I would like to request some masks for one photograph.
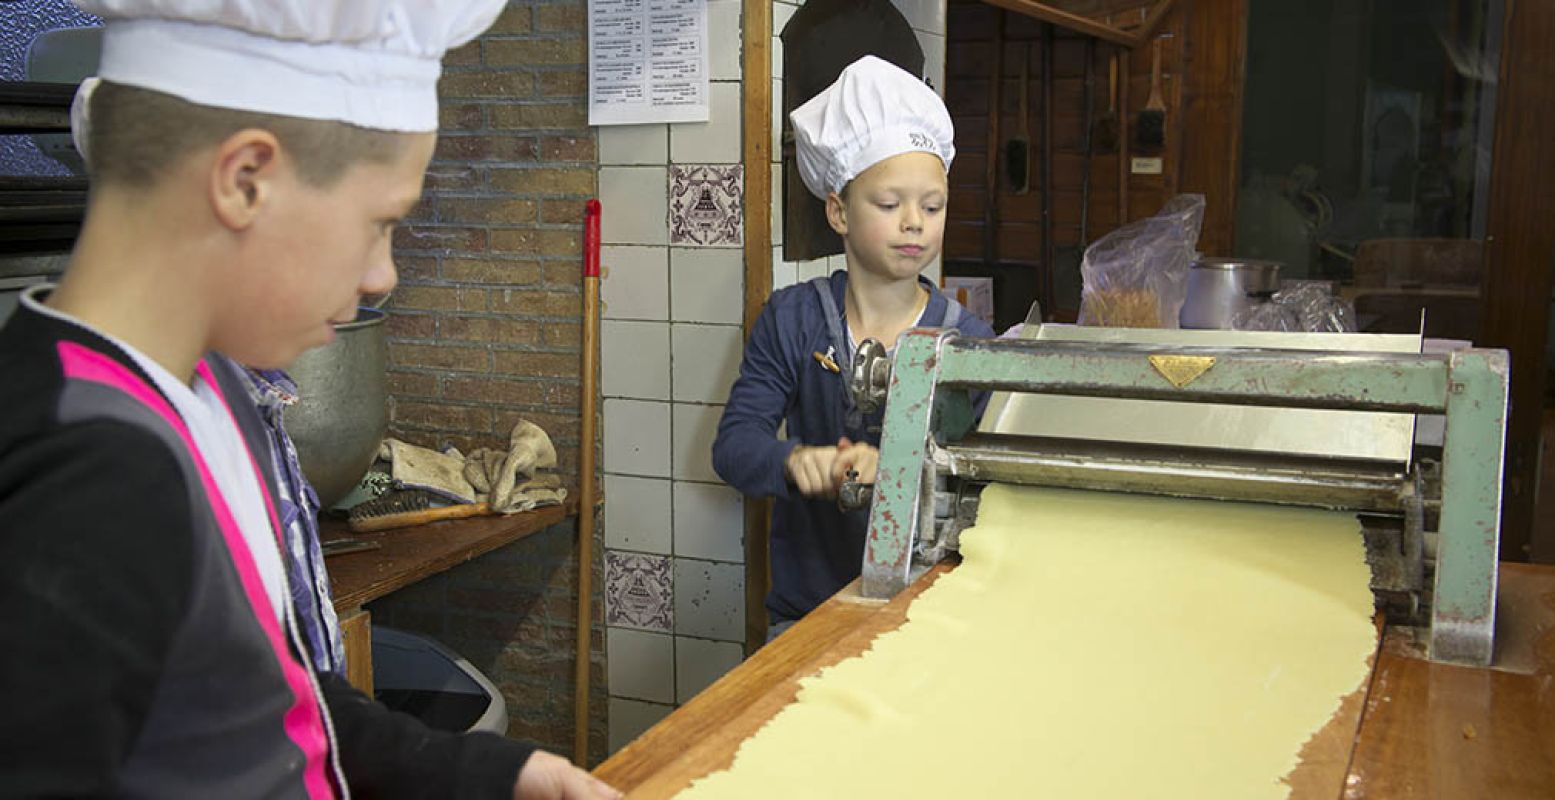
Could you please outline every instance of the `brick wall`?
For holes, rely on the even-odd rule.
[[[564,2],[511,2],[496,24],[477,41],[448,54],[441,86],[442,129],[421,204],[394,238],[401,283],[389,303],[391,434],[426,447],[502,447],[517,418],[527,418],[548,431],[558,449],[562,474],[575,477],[579,441],[582,233],[583,204],[596,191],[597,161],[594,135],[586,124],[585,5]],[[375,603],[374,620],[430,634],[464,655],[502,688],[509,705],[511,732],[570,755],[572,736],[572,658],[576,588],[575,527],[560,525]],[[596,758],[604,749],[603,634],[596,632],[593,719]]]

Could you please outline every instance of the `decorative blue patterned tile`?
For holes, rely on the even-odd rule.
[[[673,630],[672,571],[670,557],[607,550],[605,554],[605,586],[606,616],[608,624],[665,632]]]
[[[739,165],[677,165],[670,165],[670,242],[677,245],[738,246],[742,244],[743,224],[743,167]]]

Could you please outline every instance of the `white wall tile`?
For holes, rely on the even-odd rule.
[[[944,35],[917,31],[917,37],[925,55],[925,75],[936,92],[943,98],[945,89],[945,78],[944,74],[945,64],[946,39]]]
[[[783,167],[780,162],[776,162],[771,165],[771,208],[770,229],[773,244],[782,244],[784,240],[784,218]]]
[[[605,541],[608,548],[663,554],[672,553],[672,515],[671,508],[672,486],[670,480],[641,478],[609,474],[604,475],[605,515]]]
[[[607,631],[608,687],[611,696],[663,703],[675,703],[675,659],[673,637],[667,634],[653,633],[622,628],[610,627]]]
[[[598,133],[599,162],[601,166],[634,165],[662,165],[668,161],[668,127],[663,124],[642,124],[638,125],[606,125],[597,127]]]
[[[772,273],[773,281],[772,292],[791,285],[797,282],[797,265],[793,262],[783,261],[781,246],[775,246],[773,250],[773,262]]]
[[[676,403],[673,407],[673,477],[678,479],[716,482],[720,480],[712,468],[711,451],[717,428],[723,409],[721,405],[713,406]]]
[[[663,705],[612,697],[609,702],[609,749],[613,753],[631,742],[673,711],[675,706]]]
[[[796,282],[804,282],[822,276],[829,275],[831,271],[829,260],[824,258],[796,263],[797,271]]]
[[[719,642],[676,636],[675,649],[677,701],[684,704],[743,661],[742,645],[729,642]]]
[[[602,205],[602,241],[606,244],[633,244],[648,245],[668,243],[668,182],[667,167],[602,167],[599,171],[600,196]]]
[[[601,324],[601,391],[604,396],[656,400],[670,400],[670,323],[604,320]]]
[[[932,282],[936,285],[940,285],[942,277],[942,260],[937,257],[925,267],[922,273]]]
[[[721,403],[727,402],[730,389],[738,373],[743,347],[743,331],[738,325],[702,325],[676,323],[671,328],[673,399],[678,402]]]
[[[670,475],[670,403],[606,398],[604,402],[604,471],[643,476],[666,477]]]
[[[781,35],[784,29],[797,10],[797,5],[779,1],[773,3],[772,12],[772,29],[774,41],[774,54],[781,58]],[[774,63],[773,75],[781,75],[780,61]]]
[[[946,30],[946,0],[892,0],[893,5],[901,12],[914,30],[943,34]]]
[[[682,558],[675,558],[674,562],[675,604],[675,633],[734,642],[744,641],[744,566]]]
[[[667,321],[669,317],[668,249],[664,247],[618,246],[601,247],[601,294],[603,319],[634,319]]]
[[[692,248],[672,248],[670,252],[671,302],[671,318],[677,322],[691,322],[741,324],[743,314],[743,251],[735,249]]]
[[[741,85],[737,82],[712,82],[709,87],[709,121],[700,123],[676,123],[670,125],[670,145],[671,161],[675,163],[699,164],[740,163],[742,158],[741,141]]]
[[[771,150],[773,157],[782,160],[782,130],[784,114],[783,103],[783,82],[781,77],[774,76],[770,103],[772,114],[771,133]]]
[[[741,18],[741,2],[737,0],[710,0],[707,4],[708,18],[709,76],[712,81],[728,80],[737,81],[741,79],[741,45],[742,41]]]
[[[677,556],[734,562],[744,562],[743,528],[744,524],[743,496],[730,486],[676,481],[673,488],[674,506],[674,552]]]

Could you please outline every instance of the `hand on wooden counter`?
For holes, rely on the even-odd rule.
[[[520,771],[513,795],[514,800],[618,800],[623,794],[563,758],[545,751],[535,750]]]
[[[844,436],[836,446],[798,446],[791,451],[785,463],[788,478],[805,497],[835,498],[839,488],[850,471],[857,471],[859,483],[874,484],[879,453],[875,447],[866,443],[854,443]]]

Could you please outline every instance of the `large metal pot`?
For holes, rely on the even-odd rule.
[[[1280,263],[1271,261],[1224,258],[1201,258],[1194,262],[1188,273],[1186,299],[1179,316],[1179,324],[1184,328],[1211,329],[1231,329],[1233,319],[1241,312],[1268,300],[1278,287]]]
[[[287,370],[299,387],[300,400],[285,412],[285,426],[296,447],[302,471],[319,496],[321,507],[327,509],[340,500],[359,482],[373,462],[387,429],[385,312],[361,307],[354,322],[335,325],[336,337],[330,344],[304,352]]]

